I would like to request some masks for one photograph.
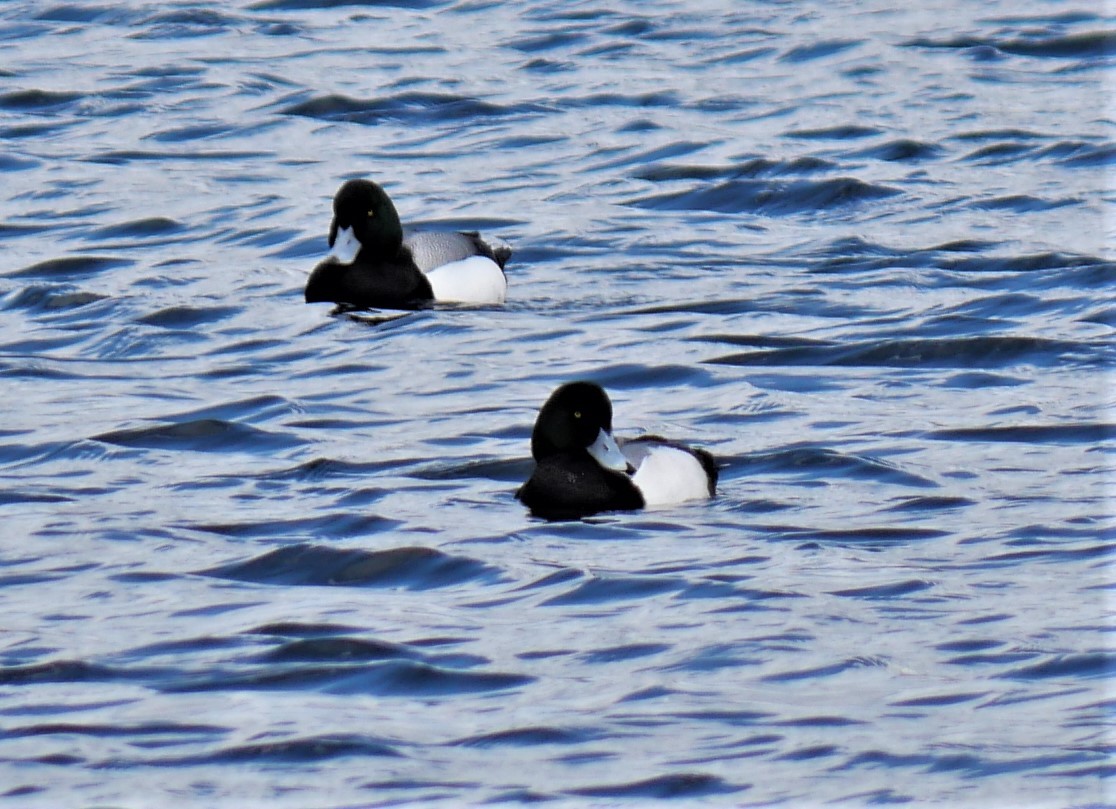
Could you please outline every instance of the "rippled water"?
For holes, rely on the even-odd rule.
[[[265,0],[251,3],[15,2],[0,5],[0,371],[7,408],[0,429],[0,793],[8,804],[325,807],[428,802],[684,800],[732,804],[1095,805],[1111,799],[1112,705],[1113,263],[1111,74],[1116,28],[1094,2],[820,3]],[[514,244],[507,307],[345,318],[301,301],[306,272],[323,256],[333,190],[351,175],[383,182],[408,223],[480,229]],[[558,383],[593,378],[611,391],[619,435],[653,430],[709,448],[722,464],[719,497],[711,503],[553,524],[530,519],[512,493],[530,471],[528,440],[536,409]]]

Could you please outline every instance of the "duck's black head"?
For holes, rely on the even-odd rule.
[[[343,263],[351,263],[360,248],[369,249],[374,255],[392,255],[399,249],[403,237],[401,224],[396,209],[385,191],[376,183],[361,179],[345,181],[336,194],[333,203],[334,216],[329,230],[329,245]]]
[[[560,453],[587,450],[597,458],[596,447],[605,441],[615,450],[615,444],[612,440],[612,408],[608,396],[600,386],[589,382],[573,382],[562,385],[554,391],[540,410],[532,434],[532,454],[536,461]],[[622,459],[610,455],[607,467],[623,470],[627,465]]]

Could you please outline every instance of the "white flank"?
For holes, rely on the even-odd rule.
[[[669,505],[695,499],[707,499],[709,495],[708,476],[700,461],[689,452],[665,445],[642,446],[638,443],[624,449],[630,460],[637,468],[631,479],[643,495],[647,506]]]
[[[354,234],[352,228],[340,228],[337,233],[330,255],[338,262],[342,264],[351,264],[355,259],[361,248],[361,244]]]
[[[504,274],[496,263],[484,256],[473,256],[468,258],[443,265],[425,273],[432,287],[435,300],[441,302],[476,304],[502,304],[505,300],[507,284]]]
[[[628,459],[623,455],[611,433],[602,428],[594,442],[587,449],[588,453],[604,468],[616,471],[625,472],[628,468]]]

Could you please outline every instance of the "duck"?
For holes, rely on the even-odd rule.
[[[619,442],[612,434],[612,404],[602,386],[589,381],[574,381],[559,386],[540,408],[531,436],[531,453],[536,465],[529,479],[516,491],[516,496],[535,516],[550,520],[578,519],[605,511],[637,510],[714,497],[718,475],[717,465],[711,453],[651,434]]]
[[[418,309],[438,302],[477,305],[499,305],[505,302],[507,285],[504,267],[512,252],[510,246],[500,240],[486,241],[476,232],[404,230],[393,202],[381,186],[367,179],[351,179],[342,184],[333,200],[333,216],[329,230],[330,255],[313,269],[306,283],[305,302],[330,302],[357,308]]]

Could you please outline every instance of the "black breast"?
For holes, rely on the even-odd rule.
[[[553,520],[574,519],[609,510],[629,510],[643,508],[645,504],[641,494],[626,474],[604,469],[585,452],[577,453],[563,453],[551,456],[538,463],[532,476],[518,491],[516,496],[537,516]]]
[[[362,308],[418,308],[433,301],[433,293],[428,280],[409,260],[395,260],[375,263],[361,262],[359,255],[357,260],[347,265],[331,260],[324,261],[315,268],[308,279],[305,291],[306,302],[334,302]]]

